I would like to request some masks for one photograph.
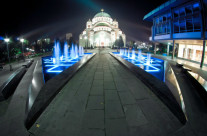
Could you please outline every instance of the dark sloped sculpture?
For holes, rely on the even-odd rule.
[[[9,98],[12,95],[19,83],[26,72],[26,68],[24,67],[22,67],[18,69],[4,82],[4,83],[0,88],[0,101],[2,101]]]

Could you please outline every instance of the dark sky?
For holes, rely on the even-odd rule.
[[[17,0],[5,0],[1,3],[0,14],[1,12],[0,29],[0,36],[4,36],[6,35],[10,36],[14,35],[21,36],[30,40],[34,40],[34,39],[48,36],[51,37],[58,37],[67,33],[72,32],[77,41],[79,35],[85,28],[88,20],[93,18],[96,13],[100,12],[100,9],[103,8],[111,17],[119,22],[119,26],[122,31],[126,34],[127,40],[138,40],[147,41],[149,36],[151,35],[151,23],[143,21],[143,17],[149,12],[166,1],[167,0]]]

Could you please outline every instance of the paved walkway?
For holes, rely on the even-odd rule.
[[[101,50],[92,60],[73,77],[54,99],[29,131],[32,135],[43,136],[118,136],[166,136],[173,133],[182,127],[180,123],[177,119],[169,110],[145,85],[128,70],[112,57],[108,54],[108,50]],[[184,135],[188,135],[189,130],[181,134]]]

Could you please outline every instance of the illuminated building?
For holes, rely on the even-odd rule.
[[[119,29],[119,25],[117,21],[112,19],[110,15],[104,12],[102,8],[101,12],[96,14],[92,20],[88,19],[90,20],[86,23],[86,29],[80,34],[79,39],[79,45],[83,46],[84,47],[92,47],[90,46],[97,47],[112,47],[115,42],[121,36],[124,42],[124,47],[126,43],[126,37],[124,33]]]
[[[171,45],[173,46],[172,57],[173,59],[176,52],[178,58],[186,59],[192,61],[199,62],[201,67],[202,67],[204,63],[207,64],[207,53],[205,49],[206,45],[206,41],[207,35],[206,30],[206,8],[207,0],[170,0],[155,9],[146,15],[145,14],[144,20],[153,22],[152,31],[152,35],[149,39],[154,42],[168,43],[167,49],[169,54],[169,46]]]

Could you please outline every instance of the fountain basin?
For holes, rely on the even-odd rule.
[[[54,58],[51,56],[46,56],[48,57],[43,57],[42,60],[42,66],[43,74],[44,82],[46,82],[55,76],[59,74],[65,70],[72,66],[76,63],[80,61],[83,57],[83,56],[80,56],[74,59],[72,59],[68,57],[67,56],[67,60],[65,57],[61,57],[63,58],[58,61],[60,61],[59,64],[54,63]],[[84,56],[91,55],[93,53],[84,53]],[[70,54],[69,55],[70,57]]]
[[[140,55],[133,52],[131,53],[126,54],[128,55],[122,55],[118,52],[113,52],[113,54],[117,55],[133,64],[149,73],[158,79],[164,82],[165,82],[165,75],[164,64],[164,60],[159,59],[157,58],[152,58],[154,57],[147,58],[150,56],[145,55],[141,55],[140,57]]]

